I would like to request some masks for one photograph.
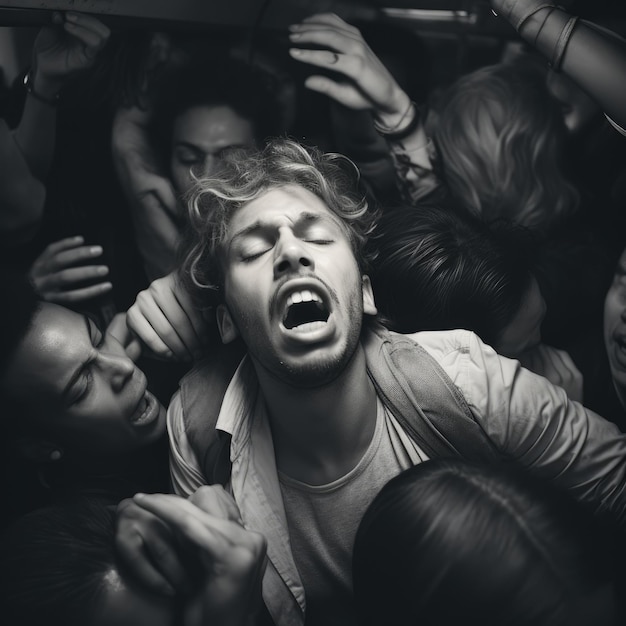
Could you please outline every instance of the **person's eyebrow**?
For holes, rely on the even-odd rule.
[[[329,216],[322,214],[305,211],[299,214],[293,225],[293,229],[296,230],[304,225],[320,222],[328,222],[335,225],[335,221]],[[232,237],[229,244],[229,249],[237,238],[244,238],[249,235],[259,231],[262,231],[266,228],[271,228],[271,224],[267,224],[260,220],[258,220],[248,226],[236,232]]]
[[[76,368],[62,392],[62,400],[65,402],[73,386],[80,377],[93,361],[91,357],[87,359]],[[88,315],[82,315],[83,320],[85,323],[89,337],[91,338],[92,329],[91,328],[92,321]]]
[[[179,141],[175,141],[174,144],[175,147],[184,147],[192,150],[198,152],[203,152],[202,148],[201,148],[197,145],[185,140],[181,140]]]

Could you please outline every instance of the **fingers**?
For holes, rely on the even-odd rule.
[[[124,349],[127,355],[132,361],[136,362],[141,355],[141,346],[138,340],[132,334],[126,323],[126,313],[118,313],[113,317],[106,330],[106,335],[114,338]]]
[[[68,12],[65,16],[64,29],[70,34],[78,39],[92,52],[91,57],[95,56],[105,45],[110,35],[110,31],[106,25],[91,16],[72,12]]]
[[[190,298],[178,284],[174,273],[153,282],[148,289],[139,293],[133,306],[128,310],[127,321],[129,327],[155,354],[168,358],[173,356],[182,360],[191,360],[200,356],[202,352],[202,341],[205,333],[203,320],[196,311]]]
[[[109,270],[107,266],[103,265],[90,265],[88,266],[71,268],[48,274],[39,278],[42,286],[47,289],[52,289],[63,290],[69,288],[78,283],[86,281],[93,281],[99,279],[108,274]]]
[[[210,486],[201,486],[195,493],[190,496],[189,501],[196,505],[200,509],[215,516],[235,522],[242,523],[241,515],[238,507],[233,497],[225,491],[221,485],[212,485]]]
[[[144,508],[137,505],[131,498],[118,504],[115,544],[118,556],[133,575],[155,592],[174,595],[175,590],[183,591],[189,588],[190,582],[184,567],[179,558],[174,537],[168,527],[156,516]]]
[[[289,53],[296,60],[337,73],[339,77],[312,76],[304,83],[308,88],[327,95],[346,107],[358,110],[371,109],[376,116],[400,115],[406,111],[409,99],[385,66],[365,42],[359,30],[347,24],[334,14],[321,14],[307,19],[299,24],[290,26],[289,38],[295,47],[289,49]],[[308,49],[312,47],[325,49]]]
[[[235,566],[233,555],[234,550],[243,548],[251,553],[255,559],[264,557],[266,547],[264,539],[259,534],[248,531],[238,523],[212,515],[202,510],[190,501],[176,496],[161,494],[138,494],[133,498],[137,504],[158,517],[184,536],[187,540],[204,549],[209,557],[208,562],[214,566],[216,559],[228,566]]]
[[[68,291],[51,291],[39,292],[42,298],[47,301],[62,304],[74,303],[96,297],[108,292],[112,289],[113,285],[109,282],[105,282],[96,285]]]
[[[73,248],[80,246],[84,243],[84,238],[81,236],[74,236],[59,240],[48,245],[45,250],[42,254],[48,254],[53,256],[65,250]]]
[[[103,254],[103,250],[101,246],[97,245],[93,246],[83,246],[83,237],[72,237],[55,242],[46,247],[46,248],[33,264],[31,272],[35,275],[39,275],[50,274],[74,265],[78,265],[89,262]],[[107,272],[100,270],[100,275],[106,274]],[[90,267],[103,267],[90,265]]]

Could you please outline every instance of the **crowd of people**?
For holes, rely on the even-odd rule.
[[[182,36],[177,32],[114,32],[93,14],[53,12],[33,44],[31,64],[0,101],[0,280],[9,296],[0,311],[0,380],[5,434],[2,447],[5,494],[0,542],[0,614],[13,626],[53,623],[94,626],[407,625],[614,626],[626,620],[626,138],[626,42],[617,34],[543,0],[491,0],[492,11],[516,30],[519,46],[445,85],[431,86],[426,50],[415,33],[400,26],[349,23],[335,14],[318,12],[250,47],[235,34]]]

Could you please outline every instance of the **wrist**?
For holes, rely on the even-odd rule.
[[[58,81],[50,80],[46,77],[38,74],[34,70],[30,70],[24,78],[24,85],[28,93],[36,99],[44,103],[54,106],[58,103],[60,90],[61,86]]]
[[[395,125],[391,126],[382,126],[376,118],[374,124],[375,130],[383,137],[390,141],[397,141],[405,139],[416,131],[420,124],[420,110],[413,101],[409,101],[406,109],[400,118],[395,118]]]
[[[395,98],[396,103],[388,110],[384,111],[377,110],[374,115],[375,125],[381,129],[393,129],[400,128],[406,120],[407,114],[411,112],[410,109],[413,103],[406,93],[402,92],[399,97]]]

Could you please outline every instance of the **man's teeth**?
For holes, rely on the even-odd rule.
[[[289,308],[293,303],[298,304],[304,302],[322,302],[321,298],[315,293],[309,290],[302,290],[302,291],[291,293],[288,298],[286,304]]]

